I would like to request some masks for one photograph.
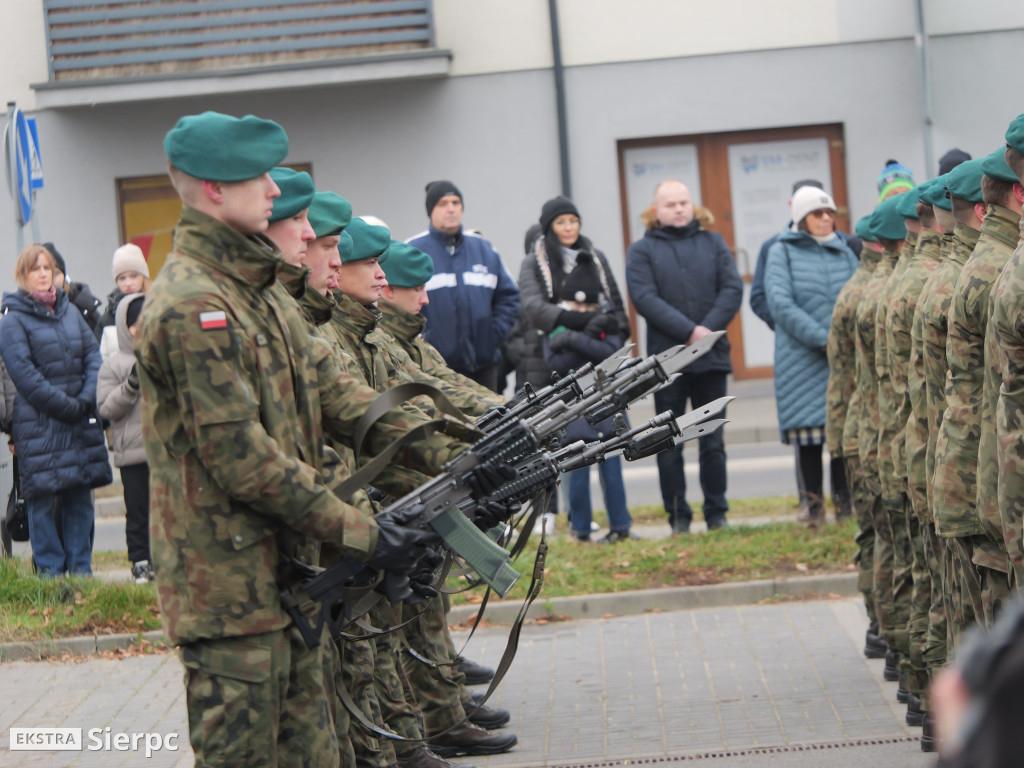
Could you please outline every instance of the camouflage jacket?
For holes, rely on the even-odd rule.
[[[954,537],[979,535],[985,532],[976,508],[978,455],[982,427],[981,412],[985,370],[984,349],[992,286],[1012,253],[1020,217],[1002,206],[990,206],[974,250],[958,276],[948,318],[946,407],[936,442],[933,478],[935,527],[938,535]],[[1001,534],[994,542],[1003,547]]]
[[[378,327],[392,337],[409,357],[425,374],[435,377],[449,386],[440,389],[454,404],[471,415],[477,415],[490,408],[503,405],[506,399],[473,380],[449,368],[440,354],[422,335],[426,320],[422,316],[411,313],[382,298],[377,305],[382,314]],[[462,402],[468,403],[463,407]]]
[[[1011,564],[1019,580],[1024,572],[1024,441],[1024,287],[1024,218],[1020,226],[1022,238],[1000,277],[993,295],[992,313],[990,321],[998,346],[1001,380],[995,412],[996,441],[998,470],[997,494],[1004,539]]]
[[[137,346],[143,397],[143,430],[151,476],[151,549],[165,630],[173,643],[268,632],[291,622],[280,606],[278,582],[284,556],[301,552],[310,538],[332,543],[355,557],[366,558],[376,544],[376,524],[339,501],[319,480],[325,427],[339,439],[349,439],[360,417],[377,395],[332,364],[327,344],[308,335],[298,307],[276,279],[282,261],[271,243],[263,237],[246,238],[220,222],[186,206],[176,230],[174,248],[148,294]],[[438,466],[451,455],[450,439],[432,439],[411,445],[403,458],[418,464]],[[389,416],[371,432],[369,454],[378,451],[419,422]]]
[[[982,548],[975,548],[974,562],[996,570],[1009,571],[1008,543],[1013,537],[1005,535],[1012,530],[1004,527],[998,499],[999,468],[995,416],[1002,376],[998,339],[992,321],[997,296],[1010,290],[1002,285],[1005,280],[1010,280],[1009,265],[1017,259],[1024,261],[1024,256],[1019,251],[1020,230],[993,232],[1002,249],[1012,254],[991,288],[988,304],[988,321],[985,329],[983,383],[980,417],[981,426],[978,449],[976,512],[988,539],[1002,544],[999,555],[987,557]],[[1018,221],[1018,228],[1024,228],[1024,220],[1008,210],[1011,221]]]
[[[857,388],[861,406],[857,424],[857,446],[865,480],[871,492],[876,494],[880,492],[878,476],[878,436],[879,424],[878,399],[878,383],[875,367],[875,319],[882,290],[898,258],[898,251],[885,251],[865,287],[856,311],[856,329]]]
[[[895,432],[891,448],[893,459],[894,473],[897,478],[907,478],[906,445],[906,426],[912,410],[908,388],[909,371],[912,346],[912,325],[917,303],[926,281],[940,263],[939,243],[940,233],[925,228],[919,235],[914,255],[895,290],[887,315],[886,332],[890,374],[894,396],[895,410]]]
[[[939,428],[945,408],[945,388],[948,369],[946,358],[946,343],[948,332],[948,313],[959,272],[973,248],[978,232],[958,225],[955,230],[959,234],[960,250],[954,249],[954,233],[944,233],[940,247],[944,258],[932,276],[926,302],[919,301],[918,313],[921,317],[919,336],[915,334],[915,343],[920,343],[920,353],[924,399],[923,408],[926,414],[927,438],[923,467],[928,521],[933,522],[934,497],[933,492],[934,452]]]
[[[907,271],[914,256],[914,249],[905,243],[891,274],[887,278],[879,296],[875,320],[875,368],[878,384],[878,401],[879,423],[877,438],[878,476],[883,498],[898,498],[905,490],[905,479],[895,475],[895,462],[892,450],[893,440],[898,430],[896,422],[898,403],[891,373],[887,331],[888,313],[903,274]],[[909,242],[913,233],[908,233]]]
[[[911,348],[907,376],[907,396],[910,408],[905,429],[905,461],[907,469],[907,489],[912,508],[922,521],[931,520],[927,496],[927,476],[925,465],[928,441],[928,416],[924,369],[923,338],[924,317],[930,305],[932,291],[938,276],[943,270],[941,235],[936,239],[928,237],[926,245],[930,253],[938,262],[925,281],[918,298],[911,324]]]
[[[827,391],[826,440],[830,454],[835,457],[854,454],[857,450],[855,435],[848,444],[844,439],[848,414],[858,414],[859,402],[856,386],[856,309],[864,289],[881,257],[881,253],[865,247],[861,252],[860,264],[854,274],[840,292],[833,310],[827,346],[827,354],[829,365],[829,378]]]

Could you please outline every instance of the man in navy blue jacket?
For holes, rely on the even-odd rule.
[[[634,307],[647,321],[647,354],[656,354],[678,344],[693,344],[713,331],[724,330],[741,306],[743,288],[731,251],[719,234],[702,230],[696,219],[689,190],[682,182],[672,179],[661,182],[655,190],[654,203],[656,222],[628,251],[626,273],[628,291]],[[732,371],[728,339],[723,338],[702,358],[690,365],[672,385],[654,394],[656,412],[671,409],[680,415],[686,411],[687,400],[693,409],[725,395],[728,375]],[[726,526],[726,458],[722,429],[699,442],[700,482],[704,498],[704,516],[709,529]],[[688,532],[693,513],[685,499],[686,487],[681,447],[658,455],[657,460],[664,505],[674,532]]]
[[[433,181],[426,186],[426,206],[430,221],[429,229],[406,241],[431,256],[434,263],[434,275],[426,285],[430,300],[421,313],[427,320],[424,336],[441,354],[449,367],[496,392],[502,392],[505,383],[501,374],[502,346],[519,314],[520,300],[518,288],[491,244],[481,237],[462,228],[463,199],[460,191],[451,181]]]

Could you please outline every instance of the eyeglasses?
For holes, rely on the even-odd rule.
[[[809,215],[816,217],[816,218],[833,217],[836,215],[836,212],[830,209],[817,209],[819,210],[812,211]]]

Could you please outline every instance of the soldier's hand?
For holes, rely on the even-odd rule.
[[[473,520],[474,524],[481,530],[485,532],[501,524],[506,523],[521,510],[521,504],[517,502],[485,501],[477,507]]]
[[[464,477],[465,484],[469,489],[473,498],[478,500],[487,497],[507,482],[515,478],[516,474],[514,469],[504,464],[498,465],[482,464],[470,470]]]
[[[376,569],[407,575],[415,566],[420,553],[439,539],[432,530],[413,527],[409,524],[422,513],[422,506],[414,505],[400,510],[385,510],[374,518],[378,526],[378,538],[376,547],[367,562]]]

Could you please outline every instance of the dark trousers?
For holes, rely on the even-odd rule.
[[[711,525],[724,521],[728,506],[726,499],[727,477],[723,429],[699,440],[699,478],[704,500],[704,519]],[[727,394],[727,374],[723,372],[682,374],[674,383],[654,394],[655,410],[659,413],[670,409],[678,416],[686,412],[688,402],[692,410]],[[686,485],[682,446],[657,455],[659,479],[664,506],[672,529],[686,529],[692,519],[692,511],[686,500]]]
[[[126,511],[126,540],[129,560],[133,563],[151,560],[149,542],[149,469],[146,463],[120,467]]]
[[[501,363],[496,365],[473,372],[469,373],[464,373],[467,377],[478,383],[499,394],[503,392],[505,388],[505,377],[501,375],[502,369]]]
[[[797,445],[798,460],[797,473],[798,486],[802,483],[804,493],[812,514],[816,518],[822,518],[824,514],[824,486],[821,443],[812,445]],[[831,491],[834,498],[847,497],[849,493],[844,466],[841,458],[832,458],[830,462],[830,475]]]

